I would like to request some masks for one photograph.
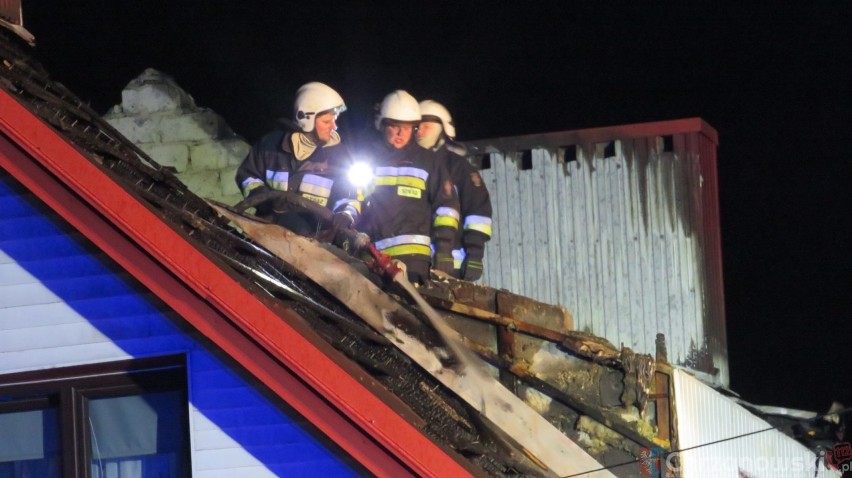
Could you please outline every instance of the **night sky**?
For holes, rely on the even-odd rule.
[[[461,141],[700,116],[718,131],[721,222],[731,388],[749,402],[825,412],[833,399],[852,407],[852,239],[850,177],[852,170],[852,5],[848,2],[768,2],[764,5],[719,6],[719,2],[586,2],[564,1],[510,2],[305,2],[112,0],[88,1],[24,0],[24,26],[37,37],[34,54],[52,75],[103,114],[119,101],[122,88],[149,66],[168,73],[203,106],[220,113],[236,132],[252,143],[290,112],[295,88],[309,81],[323,81],[340,91],[350,109],[341,118],[341,135],[359,133],[372,122],[372,106],[391,90],[403,88],[418,98],[442,101],[453,114]]]

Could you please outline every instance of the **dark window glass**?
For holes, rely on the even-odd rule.
[[[178,356],[116,362],[7,375],[0,378],[9,385],[0,384],[0,478],[182,478],[190,475],[188,432],[188,407],[184,357]]]

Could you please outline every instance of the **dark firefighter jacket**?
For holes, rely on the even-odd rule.
[[[461,261],[465,255],[462,250],[476,250],[474,260],[482,260],[481,255],[486,241],[490,240],[492,233],[492,207],[489,193],[477,169],[467,161],[465,147],[459,143],[442,141],[436,151],[446,163],[447,169],[456,188],[460,203],[460,225],[453,244],[453,254],[455,261],[455,268],[460,269]]]
[[[402,149],[396,149],[382,141],[373,142],[370,149],[375,175],[374,184],[366,195],[363,214],[357,223],[357,228],[369,235],[378,249],[392,256],[417,255],[428,259],[431,255],[431,244],[435,245],[436,250],[450,254],[451,243],[458,229],[459,205],[457,196],[445,167],[440,161],[436,161],[435,153],[421,148],[413,140]]]
[[[273,189],[297,192],[305,198],[318,203],[332,210],[338,210],[349,205],[354,208],[360,206],[354,199],[354,190],[346,179],[346,173],[351,163],[351,159],[347,151],[339,142],[332,146],[318,147],[305,159],[297,160],[292,142],[294,131],[277,130],[264,136],[251,150],[238,169],[235,180],[246,198],[254,191],[265,186]],[[268,203],[257,206],[257,215],[269,219],[272,215],[272,205]]]

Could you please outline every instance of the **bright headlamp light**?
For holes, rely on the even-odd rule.
[[[347,177],[351,184],[357,188],[361,189],[365,188],[371,184],[374,176],[372,165],[362,161],[357,161],[351,165],[347,173]]]

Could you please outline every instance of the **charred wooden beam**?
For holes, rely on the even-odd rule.
[[[582,400],[550,384],[531,373],[525,365],[517,362],[509,362],[487,348],[466,339],[465,344],[489,363],[502,370],[506,370],[531,387],[556,400],[566,406],[597,421],[635,443],[638,452],[638,446],[649,447],[655,447],[668,444],[662,442],[658,442],[641,434],[615,412],[611,412],[597,405],[586,403]]]

